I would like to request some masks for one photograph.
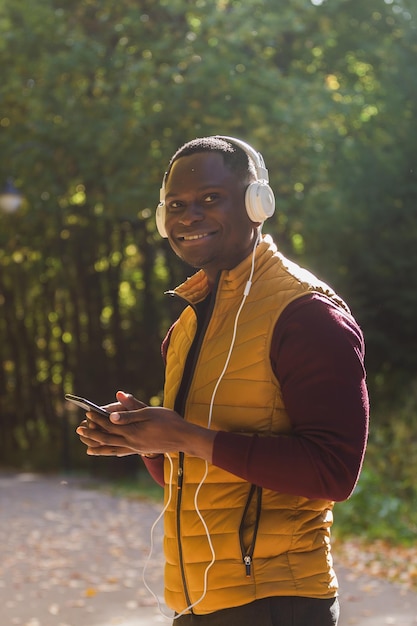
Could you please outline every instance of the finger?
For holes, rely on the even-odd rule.
[[[110,424],[109,417],[105,417],[94,411],[87,411],[86,415],[89,427],[99,429],[106,430]]]
[[[127,410],[133,410],[136,408],[140,408],[140,406],[144,404],[139,401],[140,400],[135,399],[133,395],[129,393],[122,391],[118,391],[116,394],[116,398],[118,402],[109,403],[103,407],[110,412],[115,412]]]
[[[147,405],[135,398],[132,394],[121,391],[116,392],[116,397],[125,410],[133,410],[146,407]]]
[[[92,430],[88,428],[78,427],[76,431],[79,436],[82,443],[92,448],[98,448],[102,446],[107,446],[115,448],[126,448],[126,443],[124,439],[120,434],[120,429],[113,427],[115,432],[99,429]]]
[[[134,423],[142,422],[150,417],[147,413],[148,407],[145,404],[144,408],[140,408],[133,411],[129,411],[115,412],[111,413],[110,417],[110,421],[115,424],[122,425],[126,425]]]
[[[103,406],[103,408],[107,410],[108,412],[121,411],[125,410],[125,407],[119,402],[114,402]]]
[[[81,435],[79,435],[80,441],[89,448],[96,448],[102,446],[102,443],[88,437]]]
[[[92,421],[92,420],[87,417],[80,423],[79,427],[89,428],[90,429],[96,429],[100,427]]]
[[[91,456],[111,456],[122,457],[130,455],[137,454],[137,452],[131,449],[126,447],[106,446],[102,446],[98,447],[87,447],[87,454]]]
[[[104,440],[105,433],[103,430],[96,427],[92,428],[88,426],[87,427],[79,426],[76,430],[76,432],[79,436],[82,442],[87,445],[101,445],[108,442],[105,438]]]
[[[146,407],[147,405],[136,398],[131,394],[123,391],[117,391],[116,396],[118,402],[111,403],[103,406],[109,413],[129,410],[133,410]]]

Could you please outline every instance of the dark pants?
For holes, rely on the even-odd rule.
[[[173,623],[174,626],[287,626],[337,626],[339,615],[339,604],[337,598],[325,599],[320,599],[300,597],[274,597],[255,601],[244,606],[227,609],[204,615],[194,615],[188,614],[175,619]]]

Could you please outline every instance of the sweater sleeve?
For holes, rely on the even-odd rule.
[[[164,487],[164,455],[162,454],[153,458],[141,457],[148,471],[151,476],[160,486]]]
[[[349,497],[356,484],[362,464],[367,439],[369,407],[364,368],[364,345],[361,331],[351,316],[342,312],[326,298],[312,293],[290,304],[280,317],[275,328],[271,348],[271,364],[280,385],[292,428],[289,435],[265,436],[250,436],[220,431],[215,437],[213,455],[214,464],[252,483],[275,491],[312,498],[319,498],[341,501]]]

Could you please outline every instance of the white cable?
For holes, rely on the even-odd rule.
[[[194,498],[194,505],[197,513],[204,528],[211,552],[212,558],[205,570],[204,575],[204,579],[203,592],[200,598],[174,617],[166,614],[162,608],[160,600],[156,593],[151,589],[146,580],[146,571],[152,556],[154,547],[154,532],[157,525],[162,518],[170,504],[172,497],[173,467],[173,462],[170,454],[165,454],[170,464],[169,491],[167,501],[163,509],[151,527],[150,550],[143,569],[142,578],[144,585],[157,602],[158,609],[162,616],[168,619],[177,619],[193,608],[203,600],[207,592],[208,573],[215,561],[215,553],[210,534],[206,523],[198,506],[198,494],[208,474],[208,464],[205,460],[205,473],[198,486]]]
[[[255,255],[258,242],[260,238],[260,229],[256,238],[254,248],[253,246],[251,269],[249,277],[245,287],[243,297],[234,321],[233,334],[225,364],[216,384],[211,398],[209,411],[209,415],[207,427],[210,428],[212,420],[212,414],[214,406],[214,402],[218,388],[226,372],[233,351],[236,338],[238,321],[242,310],[251,287],[255,264]]]
[[[151,589],[146,580],[146,571],[153,554],[154,544],[154,532],[157,525],[164,515],[171,501],[172,497],[173,469],[173,462],[170,454],[165,454],[170,464],[170,472],[168,488],[169,489],[167,502],[155,521],[152,525],[150,533],[150,550],[144,565],[142,574],[142,578],[144,585],[157,602],[158,609],[162,616],[168,619],[172,619],[172,616],[166,615],[162,608],[160,600],[156,593]]]
[[[204,572],[203,592],[201,597],[181,612],[173,617],[167,615],[163,612],[159,598],[148,585],[145,578],[146,570],[152,555],[154,543],[153,536],[155,528],[165,513],[172,499],[173,462],[169,454],[165,454],[170,464],[169,492],[167,501],[163,509],[151,527],[151,541],[150,552],[145,563],[142,576],[145,587],[157,601],[159,611],[164,618],[176,620],[177,619],[192,609],[204,599],[207,593],[208,583],[208,574],[216,559],[215,551],[211,538],[209,530],[198,505],[198,495],[208,475],[208,462],[205,460],[205,472],[196,490],[194,498],[194,506],[197,514],[203,526],[211,553],[212,557]],[[217,394],[218,388],[227,370],[234,347],[237,333],[237,327],[240,315],[251,288],[255,265],[256,248],[261,237],[261,230],[259,227],[252,252],[251,269],[249,277],[244,289],[243,297],[236,315],[234,322],[232,338],[224,367],[217,381],[210,400],[207,428],[211,428],[213,410],[215,398]]]
[[[194,506],[197,514],[203,526],[212,556],[210,563],[206,567],[204,572],[203,593],[197,600],[175,616],[173,620],[177,619],[198,605],[206,596],[208,587],[208,575],[209,571],[214,564],[216,559],[215,551],[212,542],[209,530],[200,510],[198,504],[198,496],[201,488],[208,474],[208,464],[205,460],[205,472],[196,490],[194,498]]]

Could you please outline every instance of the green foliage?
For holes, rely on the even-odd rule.
[[[369,540],[379,539],[408,544],[414,543],[417,529],[417,511],[415,505],[417,498],[417,487],[415,477],[417,473],[417,384],[415,380],[409,387],[402,403],[398,402],[395,409],[385,407],[384,415],[376,420],[371,430],[368,451],[361,477],[353,495],[348,501],[336,505],[335,516],[335,531],[337,536],[344,538],[352,536],[365,537]]]
[[[390,476],[378,474],[372,466],[372,461],[367,460],[358,485],[353,496],[347,502],[337,504],[335,508],[335,521],[334,532],[335,536],[343,540],[352,537],[366,538],[367,541],[386,540],[395,543],[403,543],[407,545],[414,543],[417,526],[417,518],[414,503],[417,493],[412,494],[414,499],[404,498],[402,484],[392,480]]]
[[[410,382],[417,367],[416,352],[408,349],[416,339],[414,327],[414,313],[417,308],[417,274],[413,269],[417,263],[417,210],[416,197],[417,185],[416,162],[417,76],[414,69],[417,47],[415,8],[406,3],[372,3],[346,2],[334,9],[327,42],[332,46],[324,46],[317,55],[325,72],[329,95],[326,119],[317,124],[317,139],[320,149],[316,160],[308,159],[313,165],[310,186],[300,222],[300,232],[306,242],[304,257],[312,261],[316,268],[345,295],[362,325],[367,342],[367,361],[374,401],[378,403],[378,380],[383,376],[385,389],[389,395]]]
[[[64,391],[83,393],[100,402],[110,399],[118,387],[132,390],[145,400],[159,401],[163,382],[158,343],[177,311],[172,300],[165,302],[162,293],[188,275],[156,235],[153,214],[162,175],[171,154],[181,143],[199,134],[222,133],[241,137],[263,151],[277,199],[277,213],[265,226],[276,238],[284,252],[315,270],[347,299],[365,332],[375,431],[396,421],[391,409],[415,376],[417,361],[415,319],[417,304],[417,227],[416,128],[417,74],[414,69],[417,49],[415,5],[411,0],[291,0],[277,7],[276,0],[169,0],[153,1],[64,0],[0,0],[0,183],[11,175],[26,198],[20,213],[0,216],[0,421],[3,434],[0,446],[3,462],[40,465],[81,461],[68,433],[68,421],[78,419],[61,403]],[[381,431],[384,447],[389,437]]]

